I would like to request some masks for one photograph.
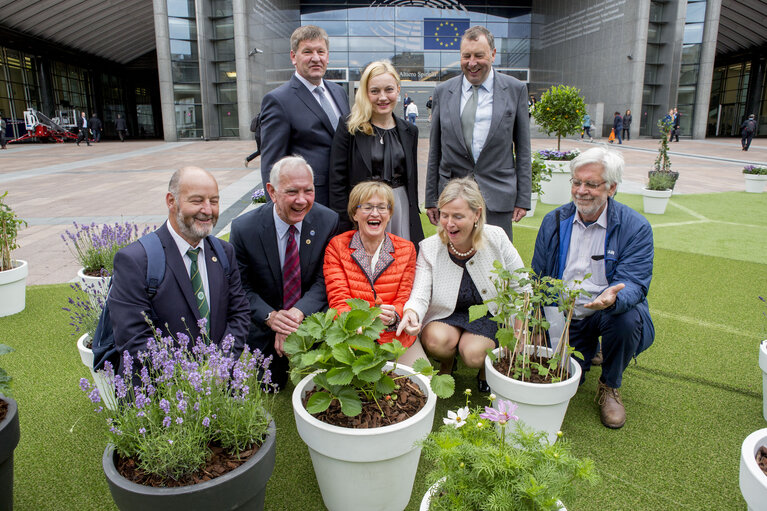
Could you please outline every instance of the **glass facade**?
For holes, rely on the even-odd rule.
[[[202,102],[200,84],[199,59],[197,39],[197,24],[194,0],[167,0],[171,61],[171,72],[173,83],[173,99],[175,110],[176,131],[179,138],[199,138],[203,136]]]
[[[215,106],[218,117],[220,137],[237,137],[239,133],[237,103],[236,77],[234,39],[234,26],[231,0],[213,0],[211,20],[212,26],[212,39],[214,51],[214,84]]]
[[[752,74],[752,62],[739,62],[714,67],[707,125],[707,136],[740,136],[740,124],[752,113],[756,115],[758,125],[757,134],[764,134],[767,130],[767,80],[767,68],[761,67],[761,80]],[[752,80],[763,85],[758,94],[760,99],[752,111],[746,111],[749,89],[749,84]]]
[[[682,59],[678,85],[676,106],[682,115],[680,119],[681,133],[690,134],[692,130],[694,113],[694,106],[700,66],[700,59],[706,8],[706,0],[688,0],[684,30],[682,52]]]
[[[484,2],[461,2],[466,10],[404,5],[386,5],[386,1],[374,3],[350,0],[330,3],[320,0],[309,0],[301,3],[301,25],[318,25],[328,32],[330,43],[330,55],[329,70],[339,70],[339,76],[347,76],[349,81],[357,81],[365,65],[373,60],[391,59],[404,81],[443,81],[460,74],[460,36],[466,28],[475,25],[485,25],[494,36],[496,49],[495,68],[526,80],[530,63],[531,15],[530,2],[516,2],[517,5],[491,6]]]
[[[661,107],[656,96],[662,84],[659,78],[664,64],[660,58],[661,50],[663,45],[661,36],[665,26],[662,21],[664,4],[663,2],[653,0],[650,5],[648,32],[642,101],[642,113],[640,127],[640,135],[648,136],[657,131],[655,124],[661,116]]]
[[[0,110],[7,123],[6,133],[9,138],[15,138],[25,133],[23,111],[29,108],[39,109],[41,105],[36,67],[37,63],[35,57],[28,55],[16,50],[0,47]]]

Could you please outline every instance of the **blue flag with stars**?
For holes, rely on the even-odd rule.
[[[431,18],[424,18],[424,50],[456,50],[460,49],[460,42],[464,32],[468,29],[470,24],[469,20],[465,19]]]

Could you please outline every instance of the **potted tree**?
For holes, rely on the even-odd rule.
[[[547,168],[549,179],[544,180],[541,185],[541,202],[547,204],[561,205],[570,202],[571,198],[570,171],[569,162],[581,153],[577,148],[570,151],[540,150],[536,153],[544,163]]]
[[[87,284],[83,287],[79,281],[70,285],[74,295],[68,298],[68,306],[61,308],[70,314],[70,325],[74,327],[73,335],[78,337],[76,343],[82,363],[87,367],[105,405],[110,410],[115,410],[117,405],[113,387],[108,380],[103,370],[94,371],[94,356],[92,348],[92,339],[95,332],[103,309],[106,302],[106,295],[102,287],[98,284]]]
[[[535,152],[532,157],[532,161],[531,208],[525,216],[534,217],[537,201],[542,192],[542,183],[550,181],[552,173],[551,168],[545,164],[541,155],[537,152]]]
[[[98,300],[98,294],[106,294],[113,270],[113,263],[114,255],[122,248],[128,245],[140,237],[138,226],[129,222],[98,225],[94,223],[87,225],[81,225],[74,222],[74,229],[71,233],[68,229],[61,236],[71,252],[81,267],[78,271],[78,280],[83,288],[94,293],[94,300]],[[146,234],[155,228],[145,228],[141,235]]]
[[[743,168],[743,174],[745,181],[745,191],[751,193],[762,193],[767,183],[767,167],[764,166],[748,165]]]
[[[673,189],[680,173],[671,170],[671,164],[670,157],[668,153],[669,149],[669,140],[670,134],[673,128],[673,122],[671,118],[667,116],[659,120],[657,124],[661,135],[659,143],[658,154],[654,162],[653,169],[648,172],[648,178],[652,178],[656,174],[662,173],[671,179],[671,191]]]
[[[512,401],[517,405],[520,421],[533,429],[546,432],[550,443],[554,441],[563,421],[570,399],[575,395],[580,381],[581,367],[573,357],[583,358],[569,344],[569,329],[577,297],[585,292],[581,289],[574,289],[580,282],[574,282],[574,286],[567,286],[562,280],[549,277],[536,277],[531,269],[524,268],[511,272],[503,268],[500,262],[495,261],[493,271],[497,276],[494,280],[498,295],[484,303],[470,307],[470,320],[484,316],[487,312],[489,303],[495,303],[499,310],[493,320],[500,324],[496,337],[500,344],[485,360],[487,382],[496,398]],[[549,325],[542,310],[547,306],[557,306],[565,317],[564,326],[555,348],[547,348],[546,335]]]
[[[291,379],[296,385],[292,398],[294,414],[299,435],[308,446],[325,506],[332,511],[355,511],[363,509],[373,511],[400,511],[407,507],[419,461],[421,448],[417,443],[428,435],[432,426],[437,396],[448,397],[453,394],[454,382],[450,375],[437,375],[428,360],[418,359],[411,368],[397,364],[396,359],[407,351],[398,340],[381,344],[376,342],[385,327],[379,317],[380,309],[371,306],[364,300],[346,300],[352,309],[339,315],[334,308],[306,318],[297,331],[287,338],[283,349],[291,356]]]
[[[20,438],[20,432],[17,402],[10,397],[10,385],[11,377],[0,366],[0,509],[12,510],[13,504],[13,455]],[[0,343],[0,356],[9,353],[14,349]]]
[[[580,90],[574,87],[565,85],[556,85],[544,92],[532,113],[533,117],[538,125],[549,135],[556,133],[557,137],[557,151],[561,150],[561,137],[580,132],[582,125],[582,121],[586,111],[585,101],[580,94]]]
[[[749,511],[763,509],[767,498],[767,427],[751,433],[742,443],[739,476],[739,484],[742,495],[748,506]]]
[[[549,441],[544,433],[532,431],[517,422],[516,404],[503,400],[496,401],[496,408],[487,407],[470,410],[467,397],[467,406],[449,414],[439,430],[431,433],[423,443],[424,456],[434,463],[427,475],[427,481],[433,483],[421,502],[420,511],[488,510],[526,509],[533,510],[565,510],[562,502],[574,495],[577,483],[595,484],[597,479],[591,459],[578,460],[560,431],[553,441]]]
[[[649,177],[647,186],[643,188],[642,192],[643,200],[643,209],[646,214],[664,214],[671,196],[675,180],[671,174],[667,172],[653,172]]]
[[[113,412],[104,412],[99,391],[85,378],[80,380],[81,388],[95,404],[97,413],[105,414],[109,443],[104,452],[102,464],[115,504],[122,510],[165,509],[176,510],[199,509],[263,509],[266,485],[275,464],[275,427],[270,415],[271,399],[261,386],[268,385],[268,361],[257,351],[251,353],[247,345],[239,358],[232,351],[234,339],[231,335],[224,338],[220,347],[211,343],[205,334],[193,341],[180,332],[176,338],[155,336],[135,360],[125,351],[122,358],[123,374],[115,374],[109,362],[105,364],[107,377],[114,387],[120,406]],[[204,330],[204,318],[199,326]]]
[[[25,221],[21,220],[5,201],[7,191],[0,196],[0,317],[15,314],[25,309],[25,302],[26,281],[28,273],[28,263],[23,260],[15,260],[11,258],[11,251],[17,248],[17,235],[19,227],[27,225]]]

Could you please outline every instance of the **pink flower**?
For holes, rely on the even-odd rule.
[[[485,407],[485,413],[479,415],[480,417],[491,421],[504,424],[511,420],[519,420],[518,416],[513,415],[513,412],[517,409],[518,405],[510,401],[504,400],[498,400],[498,409],[490,407]]]

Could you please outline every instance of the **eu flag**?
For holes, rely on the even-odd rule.
[[[460,42],[464,32],[469,28],[470,21],[466,19],[426,18],[424,20],[424,50],[456,50],[460,48]]]

